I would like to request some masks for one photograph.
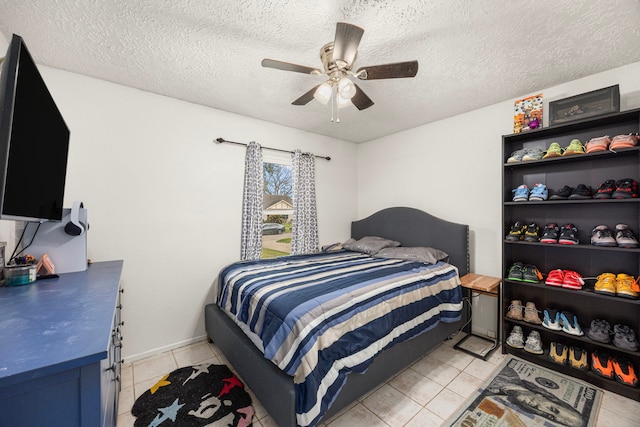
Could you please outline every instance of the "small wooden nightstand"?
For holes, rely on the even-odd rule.
[[[472,303],[469,299],[469,320],[468,325],[471,332],[455,344],[454,348],[462,351],[484,360],[497,348],[500,337],[500,320],[501,318],[498,312],[496,324],[496,337],[492,339],[472,333]],[[461,277],[461,283],[463,287],[468,289],[470,293],[478,293],[500,298],[501,278],[471,273]],[[493,343],[493,347],[489,349],[486,353],[481,354],[465,348],[461,346],[470,336],[474,336],[483,340]],[[500,310],[500,303],[498,303],[498,310]]]

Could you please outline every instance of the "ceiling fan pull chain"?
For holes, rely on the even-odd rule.
[[[332,109],[335,109],[336,113],[336,123],[340,123],[339,112],[339,89],[337,84],[333,86],[335,87],[335,93],[333,97],[333,104]]]

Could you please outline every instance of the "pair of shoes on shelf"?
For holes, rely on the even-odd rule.
[[[544,148],[539,146],[534,147],[522,148],[511,153],[510,157],[507,159],[507,163],[515,163],[523,161],[528,161],[539,160],[543,158]]]
[[[575,271],[571,270],[556,269],[549,272],[545,281],[545,284],[551,286],[564,287],[564,288],[580,290],[584,284],[584,280],[580,274]]]
[[[616,347],[630,351],[637,351],[638,347],[638,342],[634,330],[627,325],[619,324],[614,325],[613,333],[612,332],[608,321],[600,319],[596,319],[591,322],[591,326],[587,331],[586,336],[591,339],[598,342],[608,344],[612,342]],[[613,335],[613,341],[611,338],[612,333]]]
[[[600,152],[608,150],[616,152],[614,151],[618,149],[632,148],[638,145],[638,141],[639,139],[638,134],[628,134],[624,135],[617,135],[612,139],[607,135],[600,137],[590,139],[585,145],[586,153]]]
[[[638,387],[638,379],[633,365],[629,360],[618,357],[613,357],[607,354],[596,351],[592,353],[591,362],[591,368],[596,374],[609,379],[614,379],[623,384],[633,387]]]
[[[543,243],[557,243],[571,245],[579,244],[578,231],[575,225],[571,223],[567,224],[561,228],[559,227],[557,223],[548,223],[544,227],[540,241]]]
[[[519,281],[530,283],[539,283],[543,278],[542,274],[535,265],[527,264],[526,265],[520,262],[515,262],[510,268],[507,277],[508,280]]]
[[[639,198],[639,187],[638,182],[631,178],[625,178],[617,181],[611,179],[605,180],[600,186],[593,196],[594,199],[622,199]]]
[[[595,246],[631,248],[637,248],[639,245],[638,241],[634,233],[627,224],[617,224],[615,228],[615,238],[614,234],[608,226],[604,225],[597,225],[592,231],[591,244]]]
[[[544,353],[539,332],[534,330],[530,332],[525,341],[523,332],[521,327],[515,324],[509,336],[506,340],[506,344],[514,348],[523,349],[528,352],[534,354],[542,354]]]
[[[562,331],[575,336],[582,336],[584,333],[578,322],[577,316],[570,312],[566,311],[560,311],[553,309],[545,309],[543,312],[543,317],[542,326],[548,329],[558,331],[562,330]]]
[[[563,187],[550,197],[550,200],[582,200],[591,199],[593,196],[593,190],[591,187],[584,184],[578,184],[576,188],[566,185]]]
[[[573,368],[585,371],[589,370],[588,356],[587,351],[578,347],[568,347],[562,343],[552,342],[550,346],[549,357],[553,362],[563,365],[567,365]]]
[[[540,239],[539,234],[540,230],[538,225],[534,222],[525,225],[525,223],[521,221],[516,221],[511,227],[509,232],[505,238],[505,240],[510,241],[519,241],[523,240],[529,242],[538,242]]]
[[[548,190],[545,184],[536,183],[532,189],[529,189],[527,185],[523,184],[512,190],[513,196],[511,200],[515,202],[530,201],[544,201],[548,199]]]
[[[539,316],[538,311],[536,307],[534,302],[527,302],[525,307],[520,300],[512,300],[507,312],[506,317],[515,320],[519,320],[534,324],[542,324],[542,321]]]
[[[612,296],[619,296],[625,298],[636,299],[640,294],[640,285],[638,282],[640,279],[640,275],[638,278],[622,273],[616,275],[613,273],[607,272],[599,275],[594,286],[594,292]]]

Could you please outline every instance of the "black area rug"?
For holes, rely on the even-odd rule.
[[[166,375],[136,400],[130,413],[136,417],[135,427],[188,426],[252,427],[254,411],[251,400],[242,383],[225,365],[203,364],[178,369]]]

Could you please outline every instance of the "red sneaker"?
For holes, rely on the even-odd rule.
[[[569,270],[564,270],[564,280],[561,287],[572,289],[581,289],[584,284],[584,281],[579,273]]]
[[[609,356],[605,354],[598,354],[597,352],[593,352],[591,356],[591,365],[592,371],[601,376],[612,379],[614,378],[614,374],[613,359]]]
[[[563,270],[558,269],[550,271],[545,282],[545,284],[552,286],[563,286],[565,274]]]

